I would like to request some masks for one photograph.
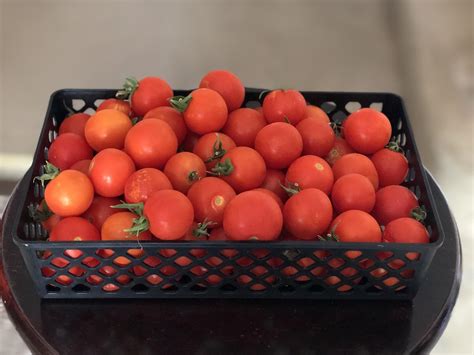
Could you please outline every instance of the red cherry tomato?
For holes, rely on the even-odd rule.
[[[89,175],[97,194],[106,197],[116,197],[123,194],[125,185],[128,178],[135,170],[134,164],[131,158],[124,152],[117,149],[109,148],[101,151],[93,158],[90,166]]]
[[[231,172],[221,177],[233,187],[236,192],[241,192],[259,187],[265,179],[266,171],[265,161],[257,151],[251,148],[245,147],[236,147],[223,156],[220,163],[224,164],[228,168],[227,163],[231,163]],[[218,165],[214,169],[218,169]]]
[[[405,179],[407,175],[408,171],[408,162],[405,156],[401,153],[393,151],[389,149],[384,148],[373,155],[371,159],[377,171],[379,179],[380,186],[382,187],[390,185],[397,185],[402,183]]]
[[[390,122],[384,114],[370,108],[363,108],[349,115],[343,123],[344,136],[348,144],[355,150],[360,153],[367,154],[372,154],[383,148],[388,144],[391,136],[392,130]]]
[[[85,219],[80,217],[68,217],[62,219],[54,228],[50,234],[49,241],[55,242],[58,241],[89,241],[100,240],[100,236],[99,232],[95,226]]]
[[[120,209],[115,209],[110,206],[112,206],[120,204],[120,200],[117,198],[110,198],[99,196],[95,196],[90,206],[87,211],[83,213],[81,217],[85,218],[90,222],[100,231],[101,228],[105,220],[111,215],[121,211]]]
[[[168,178],[173,186],[173,188],[185,194],[193,184],[200,179],[206,176],[206,166],[200,157],[194,153],[186,152],[180,152],[169,159],[165,166],[164,171],[165,174]]]
[[[198,139],[193,149],[194,154],[198,155],[206,164],[207,169],[212,169],[223,155],[232,149],[236,147],[235,142],[228,136],[222,133],[213,132],[204,135]]]
[[[393,220],[387,224],[384,230],[383,237],[383,242],[396,243],[429,243],[429,234],[427,230],[424,225],[412,218],[404,217]]]
[[[349,145],[346,141],[346,140],[340,137],[336,136],[335,141],[333,146],[325,158],[328,163],[332,166],[333,166],[338,159],[347,154],[354,153],[354,151]]]
[[[418,200],[412,191],[405,187],[396,185],[393,185],[384,187],[377,191],[376,196],[376,202],[374,208],[373,213],[378,222],[383,225],[386,225],[393,220],[404,217],[410,217],[412,210],[419,206]]]
[[[174,108],[167,106],[161,106],[153,109],[147,112],[143,119],[148,119],[152,118],[161,120],[169,124],[176,136],[178,140],[179,145],[183,142],[187,134],[187,130],[182,114]]]
[[[193,152],[195,146],[200,136],[192,132],[190,132],[188,131],[186,136],[181,146],[181,150],[186,151]]]
[[[257,106],[259,107],[252,108],[263,115],[263,107],[261,106]]]
[[[153,168],[162,169],[170,157],[177,153],[178,143],[176,135],[168,124],[162,120],[148,119],[137,123],[128,133],[125,139],[125,146],[124,150],[128,153],[135,163],[138,168],[144,168],[148,167]]]
[[[84,129],[86,124],[90,117],[90,115],[85,113],[76,113],[64,119],[59,128],[59,135],[66,133],[74,133],[79,135],[85,139]]]
[[[359,174],[347,174],[336,180],[332,189],[331,198],[335,210],[340,213],[349,210],[361,210],[370,213],[375,205],[376,194],[373,186],[368,178]]]
[[[173,95],[173,91],[166,81],[158,77],[145,77],[139,81],[131,97],[131,107],[137,116],[143,116],[152,109],[161,106],[169,106],[169,100]]]
[[[322,234],[326,231],[332,220],[333,212],[331,202],[325,193],[315,188],[310,188],[301,191],[288,199],[284,206],[283,213],[285,223],[285,227],[291,235],[299,239],[312,240],[317,240],[318,236]]]
[[[225,70],[213,70],[205,75],[202,79],[199,86],[201,88],[206,88],[211,89],[219,93],[225,101],[229,112],[238,109],[243,103],[245,95],[245,89],[240,79],[236,75],[229,71]]]
[[[377,172],[375,167],[371,160],[367,157],[361,154],[355,153],[351,153],[343,156],[334,163],[333,168],[334,177],[336,180],[345,175],[353,173],[360,174],[367,177],[373,185],[375,190],[377,190],[379,186],[379,181]]]
[[[132,123],[129,117],[122,112],[111,109],[105,109],[95,113],[87,122],[85,129],[85,137],[89,145],[96,151],[100,151],[107,148],[123,149],[125,137],[132,127]]]
[[[333,147],[335,142],[335,135],[333,130],[328,123],[321,122],[320,120],[312,118],[306,118],[299,122],[296,127],[301,135],[303,142],[303,155],[314,155],[324,157],[328,154]]]
[[[166,240],[176,240],[182,238],[190,228],[193,222],[194,216],[193,206],[187,197],[179,191],[171,190],[162,190],[153,193],[145,203],[144,210],[144,214],[148,220],[150,226],[150,230],[153,235],[159,239]]]
[[[89,169],[91,161],[91,159],[84,159],[86,160],[81,160],[71,165],[70,170],[76,170],[81,172],[87,175],[89,174]]]
[[[254,148],[255,140],[257,134],[267,123],[262,113],[254,109],[248,108],[241,108],[234,111],[229,114],[227,122],[222,131],[231,138],[232,138],[236,145],[241,146],[246,146]]]
[[[57,137],[52,143],[48,151],[48,161],[61,170],[69,169],[72,165],[79,161],[86,159],[91,159],[93,155],[93,151],[82,136],[72,133],[64,133]]]
[[[247,191],[238,195],[230,201],[224,213],[223,226],[227,237],[232,240],[256,240],[267,241],[277,239],[282,229],[283,221],[281,209],[272,197],[260,191]]]
[[[166,175],[160,170],[152,168],[145,168],[137,171],[130,175],[126,182],[124,190],[125,199],[127,203],[132,203],[145,202],[152,193],[156,191],[168,189],[172,189],[172,184]]]
[[[324,159],[313,155],[306,155],[295,160],[290,166],[287,171],[286,180],[291,183],[296,183],[301,189],[312,188],[318,189],[329,195],[333,186],[334,178],[331,168]]]
[[[224,211],[229,202],[236,196],[235,192],[231,186],[221,179],[214,177],[205,177],[192,185],[187,194],[188,197],[194,207],[195,219],[199,222],[206,220],[214,223],[209,226],[213,228],[218,227],[222,224]]]
[[[282,201],[286,201],[288,199],[288,195],[282,187],[285,185],[285,175],[282,170],[267,169],[265,179],[260,187],[271,191],[277,195]]]
[[[129,103],[126,101],[113,98],[111,98],[104,101],[97,107],[97,111],[100,111],[106,109],[113,109],[121,112],[130,117],[132,116],[132,111]]]
[[[138,234],[138,236],[134,233],[127,232],[126,230],[132,227],[137,216],[133,213],[129,212],[118,212],[108,217],[104,222],[101,229],[101,240],[123,240],[127,241],[146,240],[151,240],[152,238],[150,231],[144,231]]]
[[[72,170],[65,170],[47,184],[45,191],[45,200],[50,210],[61,217],[76,216],[81,214],[87,210],[92,202],[94,195],[94,188],[89,178],[84,174],[78,171]]]
[[[382,240],[382,233],[380,227],[375,219],[369,214],[363,211],[355,210],[350,210],[344,212],[336,217],[331,224],[330,230],[338,236],[340,242],[369,242],[380,243]]]
[[[274,199],[282,210],[284,205],[284,204],[281,198],[275,193],[274,192],[264,188],[257,188],[249,191],[259,191],[264,193],[268,195]]]
[[[29,211],[35,221],[40,222],[42,226],[46,231],[50,232],[54,227],[61,219],[61,217],[55,214],[51,211],[47,205],[45,200],[42,200],[40,204],[38,205],[36,209]]]
[[[319,122],[329,124],[330,120],[328,116],[325,111],[324,111],[318,107],[313,105],[308,105],[307,104],[306,109],[305,119],[308,118],[313,118],[319,121]]]
[[[263,157],[268,168],[277,169],[287,168],[293,161],[301,155],[303,148],[303,141],[301,135],[295,127],[287,123],[281,122],[276,122],[268,125],[261,129],[258,133],[255,140],[255,148]]]
[[[263,113],[268,123],[289,121],[291,124],[295,125],[305,117],[306,111],[306,102],[304,97],[299,91],[293,90],[274,90],[265,97],[263,104]]]

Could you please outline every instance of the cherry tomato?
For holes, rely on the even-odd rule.
[[[153,168],[162,169],[170,157],[176,154],[178,145],[177,137],[169,125],[165,122],[161,120],[152,119],[148,119],[137,123],[128,133],[125,139],[125,146],[124,150],[128,153],[135,163],[138,168],[144,168],[148,167]]]
[[[335,142],[335,135],[333,130],[328,123],[321,122],[320,120],[312,118],[305,118],[296,125],[296,128],[301,135],[303,142],[303,155],[314,155],[324,157],[328,154],[333,147]]]
[[[168,189],[172,189],[172,184],[166,175],[160,170],[152,168],[145,168],[137,171],[130,175],[126,182],[124,190],[125,199],[127,203],[132,203],[145,202],[152,193],[156,191]]]
[[[284,205],[280,197],[275,193],[274,192],[264,188],[257,188],[249,191],[259,191],[264,193],[268,195],[274,199],[282,210]]]
[[[359,174],[347,174],[336,180],[332,189],[331,198],[335,210],[340,213],[349,210],[361,210],[370,213],[372,210],[375,204],[376,195],[374,187],[368,178]]]
[[[374,208],[373,213],[378,222],[383,225],[386,225],[393,220],[404,217],[410,217],[412,210],[419,206],[418,200],[412,191],[405,187],[397,185],[385,186],[376,192],[376,202]]]
[[[180,148],[182,151],[186,151],[193,152],[195,146],[200,136],[192,132],[190,132],[188,131],[186,136]]]
[[[380,227],[375,219],[369,214],[363,211],[355,210],[350,210],[344,212],[336,217],[331,224],[330,230],[338,236],[340,242],[369,242],[380,243],[382,240],[382,233]]]
[[[334,178],[331,168],[324,159],[313,155],[306,155],[295,160],[289,167],[287,171],[286,178],[287,182],[298,184],[299,188],[303,189],[310,188],[316,188],[329,195],[333,186]]]
[[[213,170],[224,171],[222,178],[233,187],[236,192],[241,192],[259,187],[265,179],[266,171],[265,161],[257,151],[251,148],[245,147],[236,147],[224,155],[221,159],[220,164],[223,164],[220,168],[218,164]]]
[[[89,175],[95,189],[96,193],[104,197],[116,197],[123,194],[125,185],[128,178],[135,170],[134,164],[131,158],[124,152],[117,149],[110,148],[100,151],[92,160],[90,166]]]
[[[72,133],[64,133],[57,137],[52,143],[48,151],[48,161],[61,170],[69,169],[72,165],[79,161],[86,159],[91,159],[93,155],[93,151],[84,138],[79,135]]]
[[[263,157],[268,168],[277,169],[287,168],[293,161],[301,155],[303,148],[303,141],[301,135],[295,127],[287,123],[281,122],[276,122],[268,125],[261,129],[258,133],[255,140],[255,148]]]
[[[110,207],[112,206],[120,204],[120,200],[117,198],[111,198],[99,196],[95,196],[90,206],[87,211],[83,213],[81,217],[85,218],[95,226],[99,230],[100,230],[105,220],[111,215],[121,211],[120,209],[115,209]]]
[[[91,159],[84,159],[86,160],[81,160],[71,165],[70,170],[76,170],[81,172],[87,175],[89,174],[89,169],[91,161]]]
[[[169,124],[176,136],[178,140],[179,145],[183,142],[187,134],[187,130],[182,114],[174,108],[167,106],[161,106],[153,109],[147,112],[143,119],[148,119],[152,118],[161,120]]]
[[[214,90],[220,94],[225,101],[229,112],[238,109],[243,103],[245,95],[245,89],[240,79],[236,75],[229,71],[225,70],[213,70],[206,74],[202,79],[199,86],[201,88],[206,88]]]
[[[153,193],[145,203],[144,210],[144,214],[149,222],[151,233],[159,239],[166,240],[176,240],[182,238],[186,233],[193,223],[194,215],[193,206],[187,197],[179,191],[171,190],[162,190]]]
[[[347,154],[354,153],[354,151],[349,145],[346,141],[346,140],[340,137],[336,136],[335,141],[333,146],[325,158],[328,163],[332,166],[333,166],[338,159]]]
[[[207,169],[212,169],[217,163],[222,156],[227,152],[236,147],[235,142],[228,136],[222,133],[213,132],[204,135],[198,139],[193,149],[194,154],[198,155],[206,164]]]
[[[379,179],[380,186],[382,187],[390,185],[397,185],[402,183],[405,179],[407,175],[408,171],[408,162],[406,158],[402,153],[396,152],[392,150],[384,148],[373,155],[371,159],[377,171]]]
[[[227,122],[222,131],[234,140],[234,142],[239,146],[246,146],[254,148],[255,140],[257,134],[267,123],[262,113],[250,108],[241,108],[234,111],[229,114]]]
[[[96,151],[100,151],[107,148],[123,149],[125,137],[132,127],[132,123],[129,117],[122,112],[111,109],[105,109],[95,113],[88,121],[85,127],[85,137],[89,145]]]
[[[299,239],[312,240],[317,240],[318,236],[322,234],[326,231],[332,220],[333,212],[331,202],[326,194],[320,190],[313,188],[309,188],[299,192],[288,199],[284,206],[283,212],[285,227],[293,236]]]
[[[121,112],[130,117],[132,116],[132,111],[129,103],[126,101],[113,98],[109,98],[101,103],[97,108],[97,112],[106,109],[113,109]]]
[[[313,118],[319,121],[319,122],[329,124],[330,120],[328,116],[325,111],[318,107],[313,105],[308,105],[307,104],[306,109],[305,119],[308,118]]]
[[[79,215],[86,211],[92,202],[94,195],[94,188],[89,178],[84,174],[78,171],[72,170],[65,170],[47,184],[45,191],[45,201],[52,212],[62,217],[75,216]]]
[[[166,164],[164,170],[165,175],[167,176],[173,186],[173,188],[185,194],[193,184],[200,179],[206,176],[206,166],[200,157],[194,153],[186,152],[181,152],[171,157]]]
[[[429,234],[427,230],[424,225],[412,218],[404,217],[393,220],[386,225],[383,234],[383,241],[391,243],[429,243]]]
[[[85,139],[84,129],[86,124],[90,117],[90,115],[85,113],[76,113],[64,119],[59,128],[59,135],[66,133],[74,133],[79,135]]]
[[[95,226],[85,219],[80,217],[68,217],[62,219],[54,228],[50,234],[49,241],[55,242],[58,241],[93,241],[100,240],[100,236],[99,232]]]
[[[343,176],[348,174],[355,173],[360,174],[367,177],[371,182],[375,190],[377,190],[379,186],[379,181],[377,172],[375,167],[371,160],[367,157],[361,154],[355,153],[351,153],[343,156],[334,163],[333,168],[334,177],[336,180]]]
[[[200,222],[207,220],[214,223],[209,226],[213,228],[218,227],[222,224],[224,211],[229,202],[236,196],[235,192],[231,186],[221,179],[214,177],[205,177],[192,185],[187,194],[188,197],[194,207],[195,219]]]
[[[348,144],[355,150],[360,153],[367,154],[372,154],[383,148],[389,142],[392,131],[391,125],[389,119],[381,112],[368,108],[363,108],[349,115],[343,123],[344,136]]]
[[[151,240],[152,238],[150,231],[144,231],[138,234],[138,237],[135,233],[127,232],[126,230],[132,227],[137,216],[133,213],[125,211],[126,212],[120,212],[110,215],[104,222],[101,229],[101,240],[123,240],[127,241],[146,240]]]
[[[256,240],[267,241],[277,239],[281,231],[283,223],[283,219],[281,209],[272,197],[260,191],[247,191],[238,195],[230,201],[224,212],[223,226],[226,236],[231,240]]]
[[[288,199],[288,195],[282,187],[285,185],[285,175],[282,170],[267,169],[265,179],[260,187],[271,191],[277,195],[282,201],[286,201]]]
[[[152,109],[161,106],[169,106],[169,100],[173,95],[173,91],[166,81],[158,77],[146,77],[137,82],[131,82],[131,90],[134,90],[131,96],[131,107],[137,116],[143,116]]]
[[[306,102],[304,97],[299,91],[293,90],[275,90],[267,94],[263,102],[263,113],[268,123],[289,121],[291,124],[295,125],[305,117],[306,111]]]

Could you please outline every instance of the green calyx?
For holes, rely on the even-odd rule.
[[[50,218],[53,214],[53,213],[49,208],[46,203],[47,202],[43,200],[39,207],[35,208],[33,204],[28,205],[28,213],[31,218],[36,222],[41,222],[45,221]]]
[[[180,112],[184,112],[187,108],[192,99],[191,93],[187,96],[175,96],[170,99],[170,102],[171,106]]]
[[[333,242],[338,242],[340,241],[339,236],[335,233],[334,228],[332,231],[324,236],[320,236],[319,234],[318,238],[320,241]]]
[[[33,181],[39,180],[44,188],[44,182],[52,180],[59,175],[60,171],[59,169],[48,161],[47,160],[45,164],[43,167],[43,172],[44,170],[43,175],[34,177]]]
[[[206,219],[202,222],[197,224],[197,228],[193,229],[193,232],[192,230],[193,236],[194,236],[198,238],[204,238],[209,239],[207,238],[211,235],[210,234],[208,231],[209,226],[210,226],[216,223],[215,222],[209,221]]]
[[[130,98],[138,87],[139,87],[139,83],[137,79],[133,77],[128,77],[126,79],[122,89],[118,91],[117,91],[116,95],[115,95],[117,99],[126,100]]]
[[[400,145],[399,146],[399,142],[394,138],[386,145],[386,148],[390,150],[396,152],[401,153],[403,154],[404,152]]]
[[[427,216],[426,208],[423,206],[418,206],[411,210],[410,216],[419,222],[423,223]]]
[[[215,160],[219,160],[225,155],[226,151],[223,147],[222,142],[220,138],[220,136],[217,132],[216,136],[216,140],[213,145],[213,154],[209,158],[205,160],[205,163],[207,163],[211,162]]]
[[[124,201],[120,201],[123,203],[112,206],[110,208],[122,209],[126,209],[138,216],[133,220],[133,224],[131,228],[124,229],[125,232],[133,234],[137,236],[141,233],[149,229],[149,223],[147,219],[143,214],[144,204],[143,202],[135,203],[125,203]]]
[[[284,185],[280,183],[281,188],[287,193],[290,197],[300,192],[301,190],[301,189],[298,183],[296,183],[288,182],[287,186]]]
[[[223,161],[225,162],[218,162],[215,166],[211,171],[211,173],[217,176],[227,176],[231,174],[234,170],[234,166],[229,158],[228,158]]]

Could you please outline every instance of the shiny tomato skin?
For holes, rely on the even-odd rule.
[[[52,143],[48,151],[48,159],[50,163],[62,170],[69,169],[71,166],[79,161],[87,159],[92,159],[93,151],[82,136],[72,133],[65,133],[58,136]]]
[[[110,206],[117,205],[121,203],[118,198],[111,198],[99,196],[95,196],[88,210],[84,212],[81,216],[86,219],[90,222],[100,231],[102,225],[107,218],[113,214],[122,211],[119,209],[115,209]]]
[[[192,99],[183,114],[186,125],[191,131],[200,135],[221,130],[227,121],[228,111],[226,103],[220,94],[212,89],[201,88],[193,91],[191,94]]]
[[[343,128],[344,136],[348,144],[355,150],[360,153],[367,154],[372,154],[385,147],[389,142],[392,132],[390,121],[383,113],[369,108],[363,108],[349,115],[343,123]]]
[[[143,168],[130,175],[125,184],[124,193],[125,199],[127,203],[132,203],[145,202],[152,193],[156,191],[168,189],[172,189],[172,184],[166,175],[160,170],[152,168]]]
[[[194,153],[186,152],[180,152],[170,158],[166,164],[164,170],[165,175],[167,176],[173,186],[174,189],[186,194],[190,187],[198,180],[206,176],[206,166],[200,157]]]
[[[354,173],[360,174],[366,176],[371,182],[375,190],[377,190],[379,186],[379,181],[377,171],[373,163],[368,157],[361,154],[355,153],[351,153],[343,156],[335,162],[332,168],[333,169],[334,177],[337,181],[341,176],[349,174]]]
[[[268,195],[274,199],[282,210],[283,210],[283,208],[284,204],[282,200],[277,194],[270,190],[263,188],[257,188],[249,191],[259,191],[264,193]]]
[[[336,163],[335,162],[343,156],[347,154],[354,153],[354,151],[346,141],[344,138],[336,136],[335,139],[333,147],[331,149],[325,158],[328,163],[332,166]]]
[[[414,193],[405,187],[397,185],[391,185],[382,188],[376,192],[376,202],[373,211],[373,215],[381,225],[386,225],[393,220],[404,217],[410,217],[411,211],[415,208],[420,206]]]
[[[284,221],[286,230],[297,239],[312,240],[317,240],[318,235],[322,235],[326,231],[332,220],[333,212],[331,202],[326,194],[320,190],[313,188],[309,188],[303,190],[289,198],[285,204],[283,210]]]
[[[339,242],[369,242],[380,243],[382,240],[382,234],[380,226],[374,218],[369,214],[363,211],[355,210],[350,210],[342,213],[335,218],[331,224],[330,231],[334,232],[339,238]]]
[[[306,101],[302,94],[298,91],[289,89],[291,90],[275,90],[266,95],[263,102],[263,113],[268,123],[279,122],[285,122],[287,119],[291,124],[295,125],[305,117],[306,111]]]
[[[235,141],[236,146],[246,146],[254,149],[256,135],[267,123],[262,113],[254,109],[248,108],[240,108],[230,113],[227,121],[222,131]]]
[[[76,170],[88,175],[89,171],[90,163],[91,163],[91,159],[84,159],[86,160],[81,160],[71,165],[70,170]]]
[[[225,134],[217,132],[212,132],[204,135],[199,138],[193,148],[193,153],[199,156],[206,164],[207,169],[211,169],[218,163],[219,159],[208,161],[213,157],[214,151],[214,146],[218,144],[219,139],[222,145],[222,149],[227,152],[236,147],[235,142],[230,137]]]
[[[234,189],[227,183],[221,179],[214,177],[205,177],[192,185],[187,194],[188,197],[194,207],[195,221],[202,222],[206,220],[214,223],[209,227],[215,228],[221,226],[225,209],[230,201],[236,196]]]
[[[325,111],[318,107],[313,105],[308,105],[307,104],[306,109],[305,119],[309,118],[313,118],[322,123],[324,123],[329,124],[330,122],[329,116],[327,115]]]
[[[138,168],[153,168],[162,169],[170,157],[176,154],[178,146],[177,137],[169,125],[165,121],[154,119],[148,119],[139,122],[129,131],[125,139],[125,151],[133,160]]]
[[[67,117],[66,117],[60,125],[59,130],[59,135],[66,133],[74,133],[79,135],[84,138],[85,138],[84,130],[87,122],[91,115],[84,113],[77,113]]]
[[[324,157],[328,154],[334,145],[335,141],[335,135],[333,130],[328,123],[321,122],[320,120],[313,118],[305,118],[296,125],[296,128],[301,135],[303,142],[303,155],[314,155]]]
[[[386,225],[383,234],[383,241],[390,243],[429,243],[429,234],[427,230],[423,224],[419,222],[412,218],[407,217],[404,217],[393,220]]]
[[[96,193],[104,197],[117,197],[123,194],[125,185],[127,180],[132,173],[135,172],[135,166],[131,158],[124,152],[120,150],[112,148],[108,148],[100,152],[92,159],[89,170],[89,176],[94,186]]]
[[[101,240],[121,240],[125,241],[148,240],[152,239],[151,233],[148,231],[141,232],[138,236],[134,233],[127,232],[124,230],[132,227],[137,216],[133,213],[126,211],[122,212],[119,212],[109,216],[104,222],[101,228]]]
[[[375,205],[376,195],[374,187],[368,178],[359,174],[348,174],[337,179],[333,186],[331,194],[331,199],[335,210],[339,213],[349,210],[361,210],[370,213]]]
[[[50,234],[49,241],[53,242],[60,241],[89,241],[100,240],[100,236],[99,232],[95,226],[85,219],[80,217],[68,217],[62,219],[54,228]]]
[[[246,240],[254,240],[267,241],[276,240],[279,236],[282,230],[283,220],[281,209],[272,197],[260,191],[247,191],[238,195],[230,201],[224,213],[223,226],[226,236],[231,240],[241,241]]]
[[[248,147],[236,147],[228,152],[222,157],[221,162],[225,162],[228,158],[230,160],[233,166],[233,171],[227,176],[221,176],[225,181],[232,186],[237,193],[256,188],[262,184],[265,178],[266,172],[266,168],[265,161],[257,151]]]
[[[52,212],[62,217],[76,216],[80,215],[87,210],[92,202],[94,195],[94,187],[89,178],[84,174],[78,171],[72,170],[65,170],[48,183],[45,190],[45,201]]]
[[[100,111],[106,109],[113,109],[121,112],[130,117],[132,116],[132,111],[129,102],[122,100],[114,98],[109,98],[104,101],[97,107],[97,111]]]
[[[174,108],[167,106],[161,106],[153,109],[147,112],[143,119],[150,119],[152,118],[161,120],[169,124],[176,136],[178,140],[179,145],[183,142],[185,138],[187,133],[187,129],[182,114]]]
[[[281,170],[267,169],[265,178],[263,182],[260,187],[271,191],[277,195],[283,202],[288,199],[288,195],[281,186],[285,184],[285,173]]]
[[[380,187],[392,185],[397,185],[402,183],[405,179],[408,173],[408,162],[406,158],[402,153],[393,151],[389,149],[385,148],[378,151],[371,157],[371,161],[372,161],[376,169],[378,174]]]
[[[286,178],[287,182],[293,183],[297,183],[301,189],[312,188],[316,188],[329,195],[333,186],[334,178],[331,168],[324,159],[313,155],[306,155],[295,160],[289,167],[287,171]]]
[[[153,193],[146,202],[144,208],[144,214],[149,222],[151,232],[156,238],[164,240],[176,240],[182,238],[192,225],[194,218],[193,206],[187,197],[179,191],[171,190],[162,190]]]
[[[296,159],[301,155],[303,148],[303,141],[301,135],[295,127],[285,122],[276,122],[268,125],[261,129],[258,133],[255,140],[255,148],[264,159],[267,167],[273,169],[281,169],[286,168]]]
[[[152,109],[161,106],[169,106],[169,100],[173,95],[173,91],[168,83],[164,80],[158,77],[153,77],[146,77],[140,80],[138,84],[138,88],[134,91],[131,97],[131,107],[137,116],[143,116]]]
[[[206,88],[211,89],[219,93],[225,101],[229,112],[236,110],[242,105],[245,95],[245,89],[240,79],[232,72],[225,70],[213,70],[206,74],[202,79],[199,86],[201,88]]]
[[[100,151],[107,148],[123,149],[125,137],[132,127],[132,123],[129,117],[122,112],[111,109],[105,109],[95,113],[94,115],[89,118],[85,127],[85,137],[89,145],[96,151]]]

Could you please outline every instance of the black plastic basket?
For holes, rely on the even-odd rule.
[[[19,248],[40,296],[44,298],[303,298],[316,299],[413,299],[437,249],[442,245],[444,238],[436,208],[416,146],[412,131],[401,98],[393,94],[381,93],[302,92],[307,101],[324,109],[334,121],[341,121],[351,112],[361,107],[371,107],[382,111],[390,118],[394,134],[399,139],[410,165],[409,173],[404,185],[413,191],[427,210],[426,224],[432,241],[428,244],[387,244],[319,242],[310,241],[242,242],[162,242],[158,241],[142,242],[143,249],[139,249],[137,242],[47,242],[44,228],[29,217],[27,207],[32,204],[36,206],[42,200],[44,190],[38,182],[33,182],[33,177],[41,174],[49,146],[56,136],[59,125],[71,110],[92,113],[103,99],[114,97],[116,90],[96,89],[66,89],[52,94],[31,169],[27,181],[19,187],[22,205],[17,206],[14,220],[16,233],[14,239]],[[251,107],[258,104],[261,89],[247,89],[245,105]],[[407,253],[418,253],[418,259],[407,258]],[[190,91],[177,91],[176,95],[186,95]]]

